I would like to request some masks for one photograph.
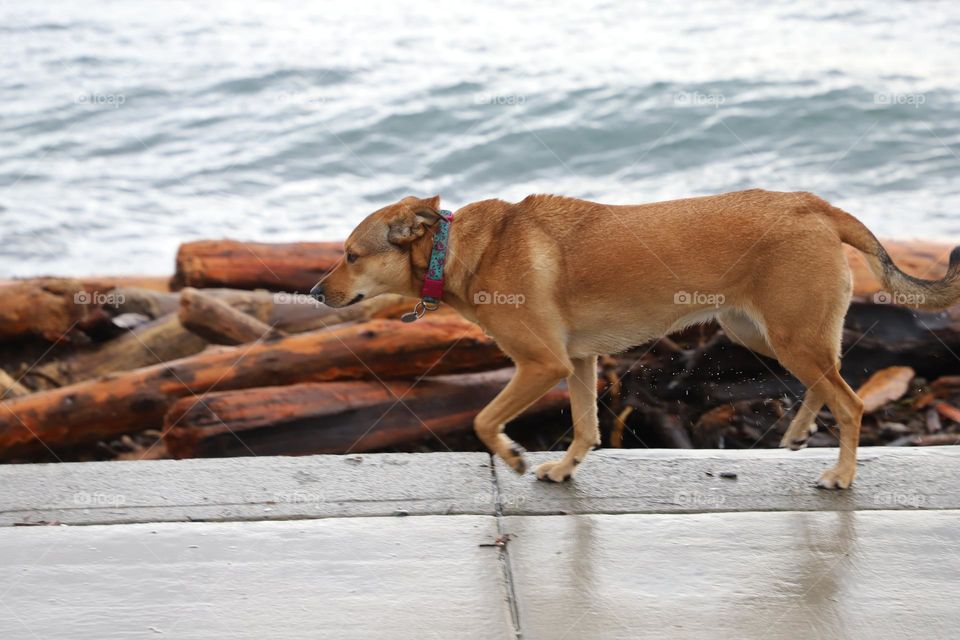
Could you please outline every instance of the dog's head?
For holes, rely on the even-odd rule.
[[[419,249],[418,242],[440,218],[440,196],[422,199],[411,196],[376,211],[363,220],[344,242],[344,258],[310,292],[312,296],[332,307],[343,307],[383,293],[391,293],[418,296],[418,286],[413,272],[415,264],[423,258],[412,254]]]

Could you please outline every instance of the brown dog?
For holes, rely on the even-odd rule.
[[[501,432],[504,425],[565,377],[569,383],[575,436],[563,459],[542,464],[535,471],[539,480],[569,480],[588,452],[600,442],[596,401],[597,356],[623,350],[695,323],[715,317],[732,340],[777,360],[809,389],[780,445],[799,450],[816,428],[814,418],[825,403],[840,423],[840,462],[819,476],[819,487],[848,488],[854,479],[862,402],[839,375],[839,360],[843,320],[851,297],[852,276],[840,244],[845,242],[863,252],[888,293],[898,301],[922,308],[944,308],[960,301],[960,246],[951,253],[948,274],[940,281],[920,280],[898,270],[873,234],[854,217],[811,194],[747,191],[643,205],[607,205],[552,195],[532,195],[517,203],[488,199],[459,208],[450,229],[443,301],[480,325],[516,363],[516,375],[504,389],[475,419],[475,430],[482,441],[519,473],[526,470],[521,448]],[[312,292],[336,308],[387,292],[417,297],[424,278],[439,217],[440,199],[409,197],[370,214],[345,241],[345,258]]]

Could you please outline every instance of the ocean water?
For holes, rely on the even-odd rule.
[[[873,1],[657,2],[295,2],[0,1],[0,276],[45,274],[170,273],[177,244],[188,239],[227,237],[266,240],[339,240],[368,212],[406,195],[441,195],[449,208],[489,196],[517,200],[532,192],[553,192],[612,203],[644,202],[753,187],[814,191],[857,215],[883,236],[960,238],[960,3]]]

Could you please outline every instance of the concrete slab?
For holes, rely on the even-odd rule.
[[[646,638],[746,639],[843,638],[847,640],[919,637],[927,639],[955,638],[960,616],[953,597],[960,568],[960,513],[949,511],[898,511],[842,512],[795,512],[505,517],[504,528],[514,535],[509,548],[524,640],[608,640]]]
[[[489,455],[482,453],[428,453],[335,456],[279,457],[21,465],[0,466],[0,526],[42,522],[93,524],[175,521],[221,521],[360,516],[387,516],[395,514],[493,514],[493,490]]]
[[[503,514],[724,512],[760,510],[821,511],[888,509],[959,509],[960,501],[960,447],[906,448],[865,447],[860,449],[858,475],[853,488],[847,491],[816,490],[813,483],[822,470],[835,463],[838,450],[829,448],[798,451],[778,450],[603,450],[591,453],[573,482],[560,484],[535,481],[531,472],[519,477],[498,459],[496,472]],[[527,455],[530,468],[562,454],[540,452]],[[736,479],[721,478],[723,472],[736,474]]]
[[[147,638],[233,639],[380,638],[425,640],[514,638],[498,549],[478,546],[495,540],[496,519],[488,516],[427,516],[406,518],[361,518],[249,523],[175,523],[116,526],[0,528],[0,639],[67,638],[74,640],[97,640]]]
[[[814,489],[812,479],[835,459],[836,450],[778,451],[608,450],[594,453],[573,484],[546,484],[491,464],[484,453],[395,454],[0,466],[0,525],[64,522],[91,526],[0,527],[0,638],[66,637],[277,638],[513,638],[518,629],[525,638],[637,638],[954,637],[960,614],[948,601],[960,564],[960,446],[925,449],[861,449],[860,475],[853,491],[831,492]],[[490,545],[503,532],[514,534],[505,551]],[[557,457],[557,453],[536,453],[531,462]]]

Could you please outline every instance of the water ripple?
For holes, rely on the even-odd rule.
[[[810,0],[786,3],[719,2],[713,12],[690,11],[681,4],[599,2],[554,10],[532,2],[439,7],[424,0],[393,4],[228,3],[214,13],[188,3],[113,3],[97,13],[78,0],[0,5],[0,51],[9,67],[0,78],[0,258],[5,274],[168,272],[179,241],[228,235],[267,240],[342,238],[368,211],[409,193],[441,193],[449,207],[488,196],[519,199],[532,192],[555,192],[613,202],[639,202],[755,186],[816,191],[860,216],[881,235],[960,236],[960,71],[956,64],[960,18],[955,11],[921,12],[892,1],[854,2],[840,11]]]

